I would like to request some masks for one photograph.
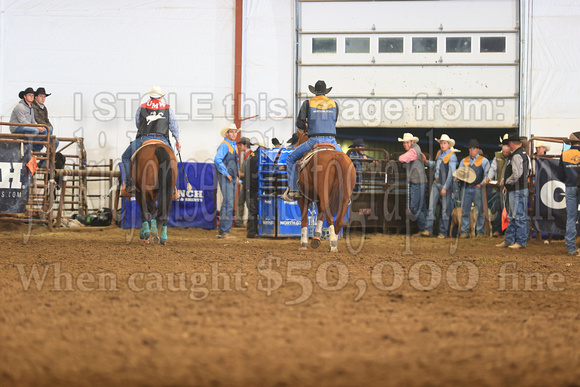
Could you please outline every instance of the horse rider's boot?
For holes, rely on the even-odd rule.
[[[149,224],[146,220],[144,223],[143,221],[142,228],[140,234],[140,239],[144,240],[148,240],[150,237],[150,231]]]
[[[152,219],[151,222],[151,224],[150,233],[152,237],[157,237],[158,235],[158,231],[156,219]]]
[[[287,202],[291,202],[295,201],[298,196],[300,195],[298,191],[291,191],[289,187],[288,187],[284,193],[281,198],[282,199]]]
[[[161,245],[165,245],[167,240],[167,226],[162,226],[159,242]]]
[[[124,197],[129,198],[133,196],[134,196],[135,192],[135,188],[134,188],[132,179],[129,179],[127,183],[123,182],[121,190],[121,196]]]

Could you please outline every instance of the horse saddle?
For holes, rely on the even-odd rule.
[[[305,154],[298,164],[298,171],[300,172],[318,152],[332,150],[336,150],[335,146],[333,144],[329,143],[318,143],[313,146],[313,149],[309,152]]]
[[[152,139],[145,141],[141,146],[141,147],[136,150],[131,157],[131,161],[132,163],[134,159],[140,150],[148,146],[160,144],[167,146],[167,145],[164,141],[153,139]]]

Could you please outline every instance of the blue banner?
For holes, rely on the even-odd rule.
[[[178,165],[178,174],[176,184],[179,196],[177,200],[173,201],[168,221],[168,227],[187,228],[191,227],[207,229],[216,229],[216,195],[217,189],[215,183],[215,167],[213,163],[198,163],[190,162],[188,163],[183,163],[184,168],[192,188],[191,190],[187,191],[187,182],[180,165]],[[122,204],[122,218],[121,227],[125,229],[130,228],[140,228],[142,224],[141,217],[141,212],[137,203],[134,197],[128,199],[123,197]]]
[[[26,210],[26,205],[28,201],[31,176],[29,168],[26,165],[31,156],[31,145],[27,144],[2,142],[0,145],[0,213],[24,213]]]

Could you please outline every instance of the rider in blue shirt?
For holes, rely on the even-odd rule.
[[[303,102],[296,122],[296,126],[303,131],[308,131],[309,140],[297,147],[287,158],[288,188],[282,197],[283,200],[290,202],[294,201],[299,195],[297,183],[298,179],[298,172],[296,166],[297,161],[302,158],[304,154],[308,152],[318,143],[330,143],[334,145],[337,151],[343,152],[335,138],[336,134],[336,122],[339,114],[338,105],[332,100],[326,97],[333,87],[326,88],[326,83],[321,80],[316,82],[315,86],[309,85],[309,90],[317,96]]]

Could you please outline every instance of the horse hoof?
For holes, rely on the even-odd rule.
[[[166,245],[166,241],[168,240],[161,238],[159,240],[159,244],[164,245]]]
[[[307,251],[307,247],[301,247],[300,246],[299,251]]]
[[[150,236],[150,233],[148,232],[144,233],[141,233],[140,235],[140,239],[143,240],[149,240]]]
[[[160,238],[156,235],[155,235],[152,233],[151,239],[153,243],[161,243],[160,240]]]
[[[330,250],[330,252],[334,253],[338,253],[338,248],[336,247],[331,247]]]
[[[315,238],[317,237],[313,238],[311,242],[311,246],[313,249],[317,249],[320,245],[320,238]]]

